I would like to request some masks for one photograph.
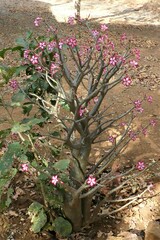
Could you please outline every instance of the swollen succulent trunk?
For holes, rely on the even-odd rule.
[[[73,231],[79,231],[83,225],[84,226],[89,221],[90,215],[90,210],[92,198],[92,196],[89,196],[85,198],[80,198],[80,194],[76,194],[71,192],[65,192],[64,203],[64,211],[65,215],[71,222],[73,227]],[[84,182],[85,178],[86,169],[88,165],[88,161],[91,150],[91,145],[88,141],[88,143],[82,145],[80,149],[72,149],[72,154],[73,158],[71,162],[70,173],[71,178],[75,191],[80,187],[83,182]]]
[[[66,193],[65,196],[64,204],[63,208],[65,215],[70,221],[72,223],[73,231],[75,232],[80,231],[81,228],[89,223],[91,219],[91,210],[92,196],[88,196],[85,198],[81,199],[79,195],[78,196],[74,196],[74,194],[70,193]]]
[[[75,145],[79,146],[76,148],[72,147],[71,149],[72,157],[73,157],[71,163],[70,171],[70,175],[73,181],[79,183],[78,185],[76,184],[77,187],[76,188],[80,186],[84,181],[85,179],[86,169],[89,163],[88,162],[89,157],[91,150],[91,143],[89,139],[87,139],[82,142],[84,143],[77,144],[76,140],[75,143]]]
[[[73,231],[75,231],[75,232],[80,230],[82,226],[83,221],[82,204],[82,200],[78,197],[80,196],[75,196],[71,193],[67,193],[65,194],[64,207],[64,211],[65,215],[70,221],[72,223]]]

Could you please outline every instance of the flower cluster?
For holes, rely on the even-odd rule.
[[[39,48],[42,50],[44,50],[47,44],[45,43],[47,42],[40,42],[39,44]]]
[[[140,171],[144,170],[146,166],[145,165],[144,161],[138,161],[136,165],[136,169]]]
[[[13,90],[17,90],[18,88],[18,84],[17,80],[13,79],[9,81],[9,85]]]
[[[134,103],[136,111],[141,113],[145,110],[142,108],[141,101],[140,100],[136,100],[135,102],[134,100]]]
[[[26,163],[22,164],[21,165],[21,171],[24,172],[28,172],[29,168],[28,164]]]
[[[38,56],[36,54],[32,56],[30,60],[33,65],[34,65],[38,64],[39,60],[38,62]]]
[[[87,110],[86,108],[80,107],[79,110],[79,116],[82,117]]]
[[[137,139],[137,136],[135,132],[131,130],[128,132],[129,137],[134,141]]]
[[[133,68],[137,68],[138,66],[138,62],[134,60],[132,60],[131,59],[130,64]]]
[[[77,41],[75,37],[72,37],[67,39],[67,44],[71,47],[73,48],[77,46]]]
[[[101,24],[101,31],[104,32],[107,30],[108,30],[108,26],[105,24]]]
[[[115,139],[115,137],[111,136],[109,136],[108,139],[109,142],[114,143]]]
[[[71,16],[69,16],[68,19],[68,24],[73,25],[75,24],[75,17]]]
[[[148,96],[147,99],[148,102],[151,103],[153,102],[153,97],[152,96]]]
[[[129,87],[131,85],[132,81],[130,77],[129,76],[125,76],[122,80],[122,84],[127,87]]]
[[[39,26],[42,20],[42,18],[41,17],[37,17],[34,21],[34,24],[37,28]]]
[[[56,175],[52,176],[51,181],[51,182],[54,186],[56,186],[58,182],[59,182],[58,177],[59,176]]]
[[[97,184],[96,179],[96,178],[91,175],[90,175],[87,180],[87,184],[91,187],[92,187]]]
[[[109,61],[110,65],[115,66],[117,64],[117,60],[116,56],[111,56],[113,57],[110,57]]]

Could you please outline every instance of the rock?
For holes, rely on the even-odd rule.
[[[110,236],[106,239],[109,240],[142,240],[142,238],[133,233],[129,232],[121,232],[117,237],[113,236]]]
[[[141,240],[143,239],[139,236],[137,236],[137,234],[125,231],[120,233],[119,232],[118,237],[122,237],[123,240]]]
[[[146,230],[145,236],[145,240],[160,240],[160,223],[157,221],[153,221],[149,222],[149,223]]]
[[[110,236],[106,239],[109,240],[124,240],[124,238],[112,236]]]

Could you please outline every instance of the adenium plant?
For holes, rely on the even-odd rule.
[[[86,33],[85,42],[78,35],[68,36],[61,32],[56,26],[49,26],[41,17],[37,17],[34,22],[35,28],[45,23],[47,30],[45,35],[34,36],[33,32],[28,32],[25,38],[18,38],[16,47],[0,50],[0,55],[3,59],[5,54],[8,50],[20,52],[19,66],[11,66],[1,65],[1,72],[6,84],[1,97],[1,104],[10,117],[8,128],[1,130],[1,146],[4,150],[0,163],[0,195],[2,196],[3,191],[18,172],[29,174],[32,179],[37,182],[43,199],[43,204],[37,201],[33,202],[29,208],[29,213],[32,223],[32,230],[36,233],[45,227],[54,230],[63,236],[68,236],[73,231],[77,231],[100,218],[112,214],[125,208],[148,190],[148,186],[130,198],[123,197],[121,190],[130,184],[133,179],[137,178],[146,171],[147,167],[143,160],[132,166],[128,169],[124,168],[115,170],[113,166],[118,157],[131,141],[136,141],[140,133],[147,135],[147,127],[156,125],[154,119],[145,125],[140,127],[133,123],[144,112],[143,102],[153,103],[152,96],[146,96],[125,100],[125,107],[115,99],[114,90],[118,86],[123,90],[132,87],[132,77],[137,69],[140,58],[140,53],[138,49],[131,49],[125,33],[120,38],[121,48],[119,52],[109,35],[108,25],[104,24],[100,25],[99,29],[91,29],[87,20],[79,20],[79,24]],[[99,160],[94,155],[94,147],[101,148],[105,145],[103,155],[99,154]],[[110,208],[113,195],[117,197],[117,209]],[[13,114],[16,109],[22,109],[22,116],[20,120]],[[6,103],[5,95],[12,91],[11,101]],[[67,22],[74,27],[74,17]]]

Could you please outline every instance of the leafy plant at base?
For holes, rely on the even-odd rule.
[[[145,189],[141,188],[138,193],[128,198],[123,196],[122,189],[131,186],[131,181],[146,172],[148,168],[140,162],[136,166],[132,166],[128,169],[114,169],[114,164],[118,157],[131,141],[135,141],[140,133],[145,135],[148,127],[156,124],[153,119],[145,125],[136,126],[136,118],[143,113],[143,101],[152,102],[152,96],[144,96],[137,99],[130,99],[125,105],[118,101],[112,89],[127,89],[132,86],[132,76],[137,68],[140,54],[138,49],[131,49],[126,43],[126,35],[121,36],[121,46],[124,51],[116,52],[114,43],[110,40],[107,25],[102,24],[99,30],[91,29],[87,21],[79,20],[83,31],[87,29],[86,41],[84,45],[76,36],[69,37],[59,33],[57,28],[46,25],[49,29],[45,36],[33,37],[31,33],[27,34],[26,39],[21,38],[16,42],[20,45],[12,49],[6,48],[0,52],[0,56],[4,57],[6,51],[17,49],[23,57],[19,67],[14,67],[14,71],[10,75],[10,68],[2,66],[4,80],[9,83],[9,87],[14,90],[10,106],[5,103],[4,93],[1,97],[1,104],[8,113],[10,117],[11,126],[7,133],[12,136],[16,133],[17,140],[7,144],[6,151],[0,161],[0,178],[3,186],[4,170],[8,171],[15,162],[20,170],[24,172],[30,172],[36,180],[43,199],[43,204],[33,202],[29,208],[29,212],[32,219],[32,230],[36,233],[43,229],[47,222],[50,224],[49,228],[53,229],[62,236],[68,236],[72,231],[77,231],[100,218],[120,211],[139,198],[149,189],[147,185]],[[94,159],[93,145],[98,146],[104,142],[105,149],[103,156],[99,155],[99,159]],[[22,109],[24,116],[20,121],[14,120],[13,113],[17,107]],[[12,78],[21,74],[21,70],[26,72],[21,82]],[[117,209],[109,208],[112,202],[119,204]],[[34,20],[37,27],[40,23],[41,17]],[[55,145],[55,139],[60,146],[60,151]],[[57,159],[63,153],[66,159]],[[111,199],[114,194],[118,199]],[[107,210],[101,210],[107,205]],[[42,145],[43,151],[39,150]]]

